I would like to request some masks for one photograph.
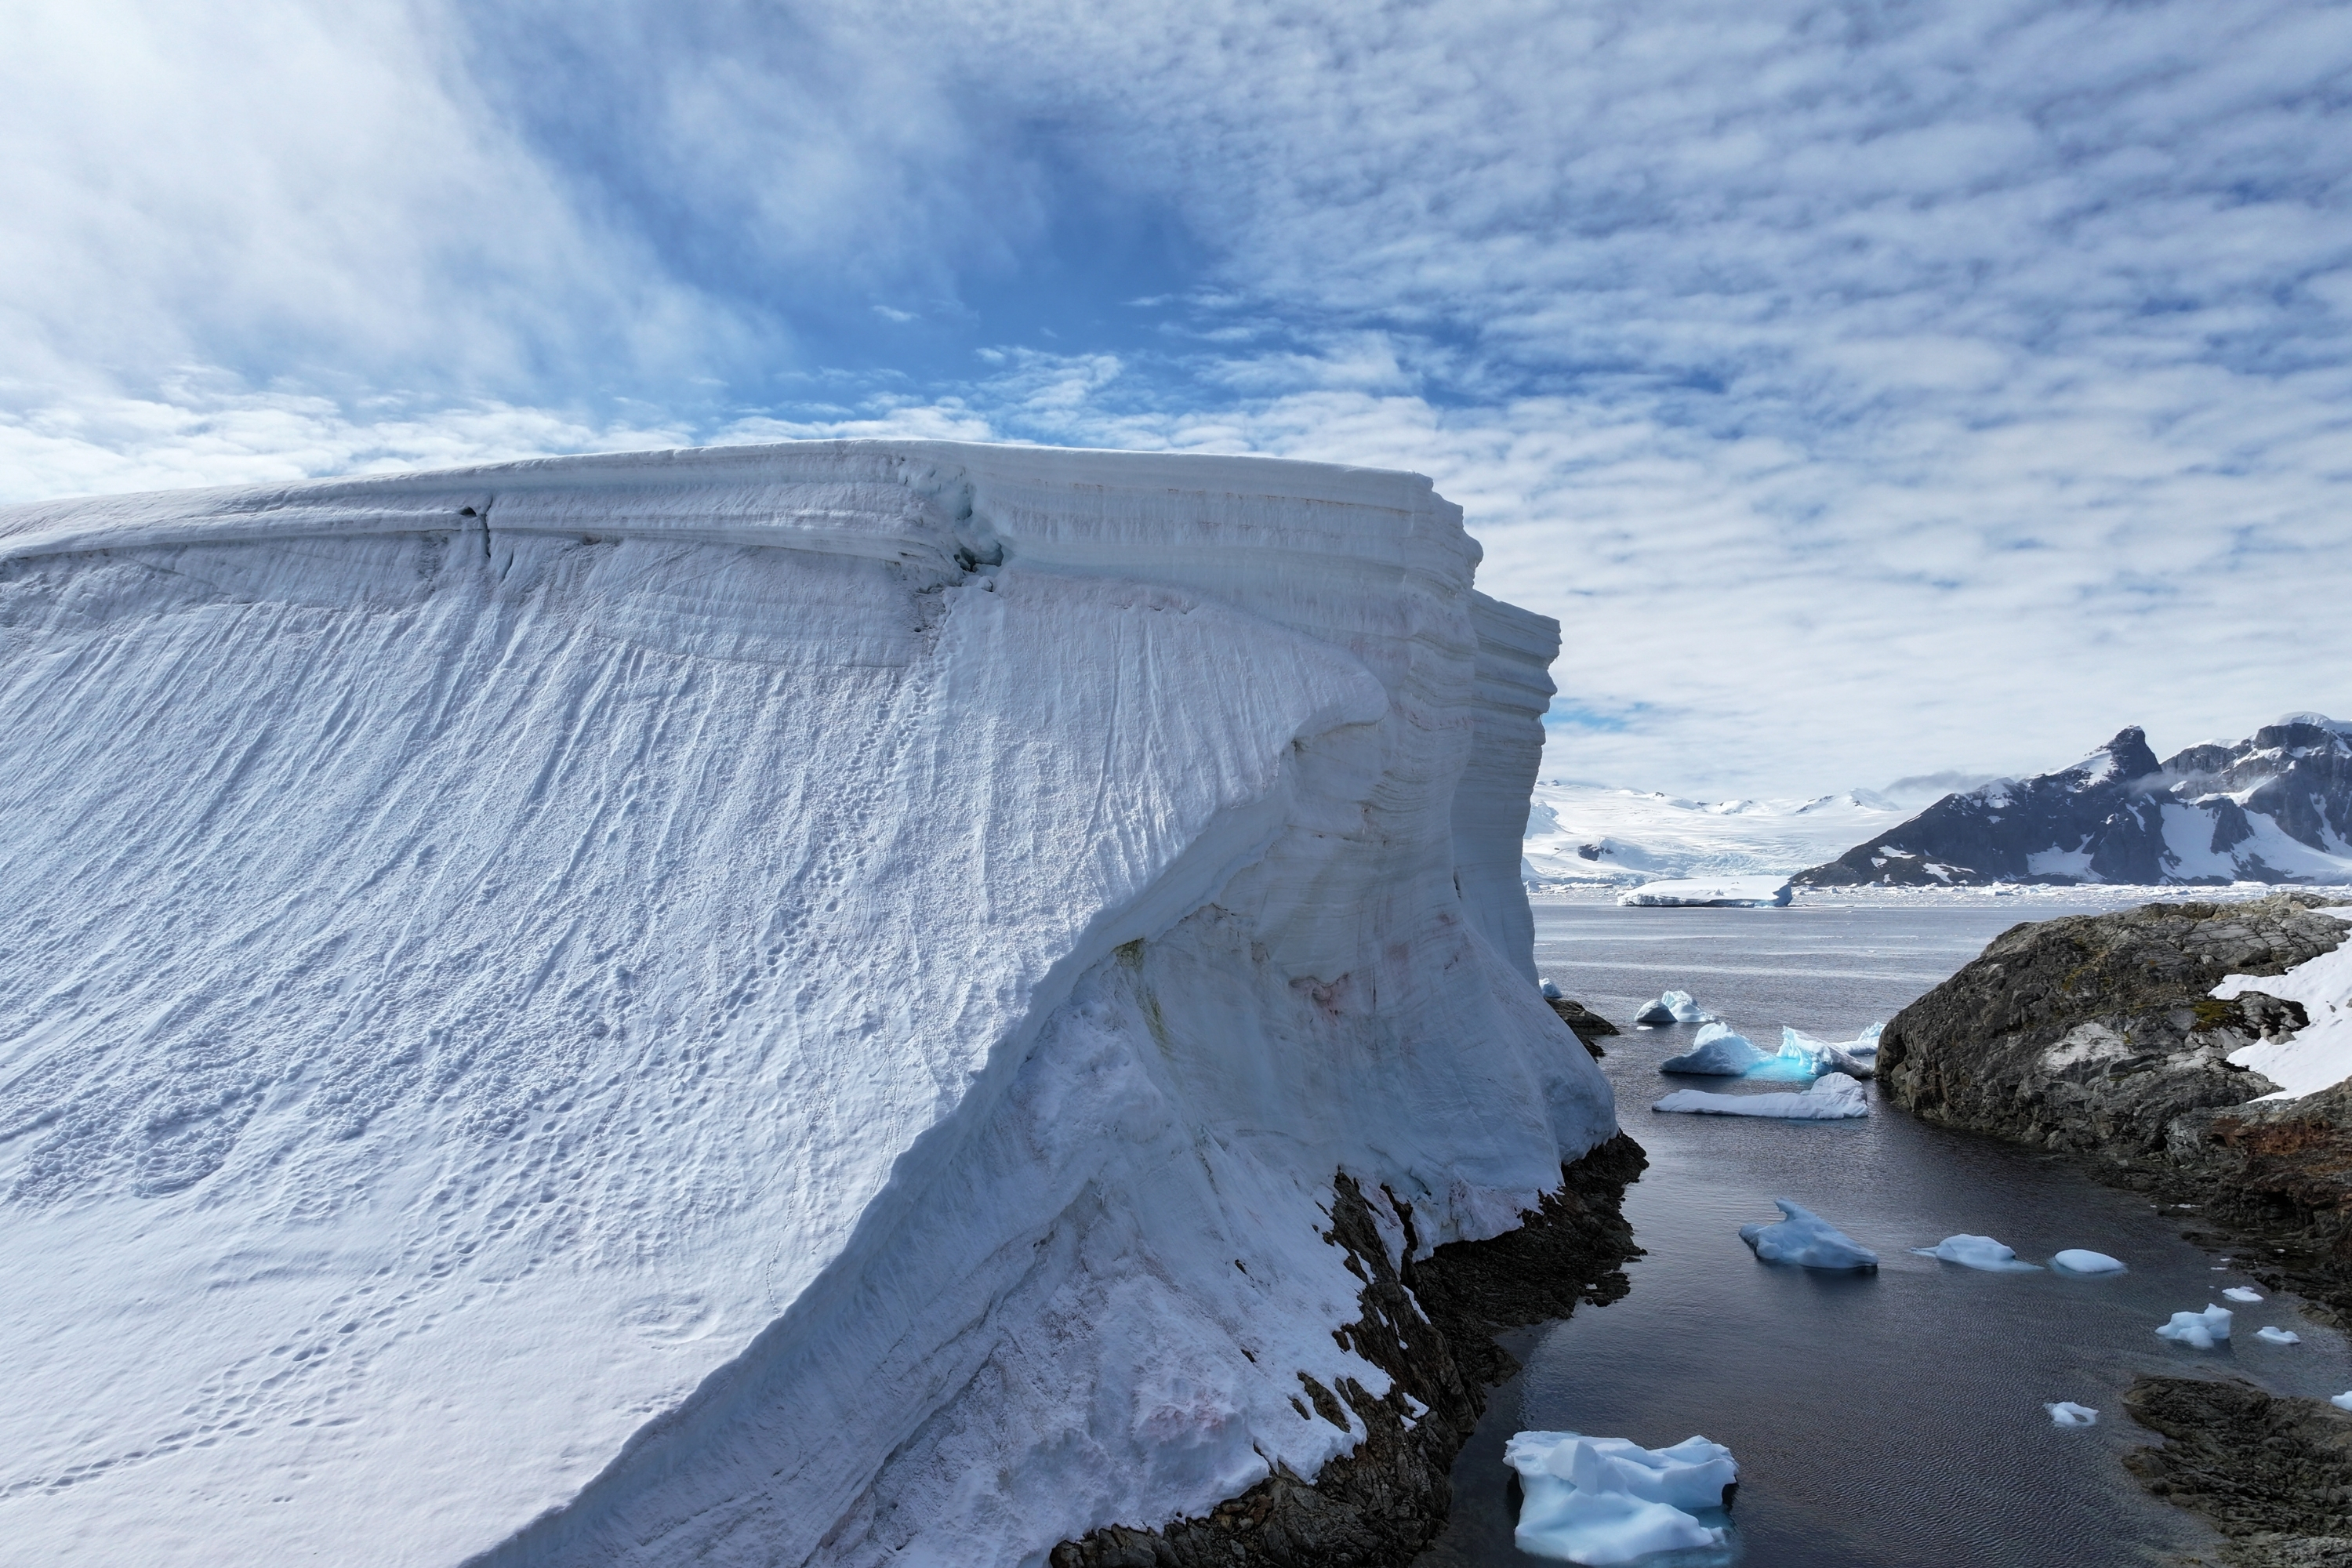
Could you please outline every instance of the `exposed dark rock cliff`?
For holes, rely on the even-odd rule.
[[[1350,1379],[1331,1389],[1301,1374],[1300,1406],[1346,1429],[1352,1411],[1370,1433],[1353,1453],[1333,1461],[1311,1482],[1282,1470],[1202,1518],[1179,1521],[1155,1531],[1112,1526],[1055,1548],[1052,1568],[1383,1568],[1407,1563],[1444,1525],[1451,1505],[1450,1467],[1485,1407],[1487,1389],[1517,1370],[1494,1336],[1504,1330],[1570,1314],[1579,1302],[1607,1303],[1628,1289],[1622,1265],[1640,1254],[1621,1212],[1622,1192],[1647,1163],[1639,1146],[1622,1133],[1563,1169],[1563,1184],[1519,1229],[1485,1242],[1447,1244],[1418,1262],[1411,1259],[1412,1209],[1391,1195],[1408,1229],[1408,1259],[1401,1271],[1393,1265],[1361,1191],[1344,1174],[1337,1180],[1328,1241],[1346,1249],[1351,1269],[1363,1279],[1363,1317],[1338,1336],[1395,1380],[1391,1392],[1377,1398]],[[1405,1395],[1427,1407],[1416,1419]]]
[[[2139,728],[2126,728],[2092,756],[2072,767],[2022,780],[2000,780],[1941,798],[1919,815],[1793,879],[1804,885],[1952,885],[1994,882],[2214,885],[2242,879],[2270,882],[2340,881],[2352,870],[2344,847],[2352,838],[2352,728],[2317,715],[2297,715],[2261,729],[2243,742],[2193,745],[2159,763]]]
[[[1601,1037],[1621,1034],[1619,1027],[1577,1001],[1561,997],[1548,998],[1551,1006],[1595,1058],[1601,1058],[1605,1053],[1599,1042]]]
[[[1878,1074],[1892,1100],[1925,1119],[2070,1153],[2106,1177],[2199,1206],[2200,1218],[2261,1243],[2267,1266],[2314,1299],[2352,1312],[2352,1092],[2342,1087],[2291,1101],[2247,1104],[2277,1086],[2225,1060],[2230,1052],[2305,1024],[2300,1005],[2255,993],[2221,1003],[2206,994],[2228,974],[2273,975],[2341,945],[2351,927],[2312,910],[2327,901],[2311,894],[2282,894],[2240,905],[2179,903],[2018,926],[1995,940],[1979,958],[1889,1021],[1882,1037]]]
[[[2135,1420],[2171,1440],[2163,1446],[2135,1450],[2124,1462],[2150,1491],[2206,1517],[2230,1540],[2220,1556],[2228,1568],[2346,1568],[2352,1563],[2352,1416],[2320,1400],[2273,1395],[2244,1381],[2143,1375],[2130,1387],[2124,1403]]]

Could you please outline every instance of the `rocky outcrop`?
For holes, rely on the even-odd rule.
[[[2164,1445],[2134,1450],[2124,1462],[2149,1491],[2205,1517],[2228,1539],[2220,1559],[2229,1568],[2345,1568],[2352,1563],[2352,1416],[2317,1399],[2273,1395],[2244,1381],[2142,1375],[2126,1393],[2124,1404],[2134,1419],[2170,1440]]]
[[[2200,1217],[2262,1244],[2262,1257],[2305,1294],[2352,1311],[2352,1094],[2342,1087],[2291,1101],[2249,1104],[2277,1086],[2226,1059],[2246,1045],[2305,1025],[2301,1005],[2253,992],[2222,1002],[2207,994],[2228,974],[2274,975],[2337,947],[2347,936],[2343,921],[2312,911],[2328,901],[2312,894],[2282,894],[2242,904],[2178,903],[2017,926],[1993,942],[1979,958],[1891,1019],[1882,1037],[1878,1075],[1894,1101],[1925,1119],[2067,1153],[2111,1179],[2197,1205]]]
[[[1599,1042],[1601,1037],[1621,1034],[1618,1026],[1577,1001],[1562,997],[1548,998],[1549,1005],[1596,1059],[1606,1055]]]
[[[2245,742],[2193,745],[2159,763],[2139,727],[2126,728],[2083,763],[2023,780],[1997,780],[1966,793],[1948,795],[1916,816],[1796,877],[1799,884],[1928,886],[1996,882],[2218,885],[2242,879],[2275,883],[2342,881],[2352,875],[2352,727],[2315,714],[2296,714],[2260,729]]]
[[[1647,1163],[1640,1146],[1622,1132],[1563,1170],[1563,1184],[1517,1229],[1486,1241],[1449,1244],[1417,1260],[1412,1205],[1390,1194],[1381,1194],[1405,1226],[1402,1267],[1361,1188],[1344,1173],[1336,1182],[1328,1241],[1347,1250],[1351,1270],[1363,1279],[1361,1319],[1338,1331],[1340,1342],[1391,1374],[1392,1389],[1378,1397],[1349,1378],[1334,1389],[1301,1373],[1297,1409],[1347,1430],[1364,1428],[1364,1439],[1310,1482],[1284,1468],[1202,1518],[1180,1520],[1156,1531],[1113,1526],[1055,1548],[1052,1568],[1383,1568],[1406,1563],[1442,1529],[1451,1507],[1450,1468],[1485,1408],[1487,1389],[1517,1370],[1495,1337],[1504,1330],[1570,1314],[1579,1303],[1605,1304],[1627,1293],[1623,1264],[1641,1253],[1621,1212],[1622,1192]]]

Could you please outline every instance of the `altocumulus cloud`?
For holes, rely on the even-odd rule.
[[[1823,788],[1944,767],[2005,773],[2060,763],[2127,721],[2167,747],[2298,707],[2352,709],[2346,501],[2352,447],[2352,230],[2346,224],[2352,8],[2332,4],[1363,5],[671,3],[261,5],[197,20],[177,6],[18,3],[0,79],[10,225],[0,230],[0,482],[15,497],[411,466],[596,447],[878,432],[1275,453],[1420,468],[1467,508],[1493,590],[1559,616],[1569,630],[1554,770],[1690,791]]]

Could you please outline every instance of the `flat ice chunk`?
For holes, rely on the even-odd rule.
[[[2250,1304],[2262,1301],[2265,1299],[2260,1292],[2245,1287],[2229,1287],[2221,1292],[2225,1299],[2241,1303]]]
[[[1792,891],[1789,877],[1775,875],[1653,880],[1622,893],[1617,901],[1622,907],[1733,907],[1785,906],[1790,902]]]
[[[2044,1407],[2050,1415],[2054,1425],[2063,1427],[2079,1427],[2095,1425],[2098,1415],[2098,1410],[2070,1401],[2046,1403]]]
[[[1526,1431],[1510,1437],[1504,1456],[1521,1479],[1524,1499],[1514,1539],[1519,1550],[1534,1555],[1589,1565],[1626,1563],[1657,1553],[1703,1552],[1727,1546],[1727,1530],[1702,1522],[1697,1513],[1723,1514],[1725,1489],[1737,1480],[1738,1466],[1728,1448],[1696,1436],[1666,1448],[1651,1450],[1622,1438],[1589,1437],[1576,1433]]]
[[[1695,1089],[1678,1090],[1654,1103],[1654,1111],[1790,1120],[1841,1120],[1868,1115],[1867,1095],[1859,1081],[1843,1073],[1829,1073],[1820,1079],[1806,1091],[1738,1095],[1712,1093]]]
[[[1948,1237],[1932,1248],[1912,1248],[1916,1255],[1931,1257],[1983,1271],[2040,1271],[2041,1267],[2018,1258],[2013,1249],[1989,1237],[1960,1234]]]
[[[2086,1249],[2071,1248],[2063,1250],[2053,1255],[2052,1264],[2060,1270],[2079,1275],[2096,1275],[2126,1272],[2126,1266],[2119,1260],[2108,1255]]]
[[[2210,1304],[2202,1313],[2182,1311],[2174,1313],[2168,1322],[2154,1331],[2160,1337],[2200,1350],[2209,1350],[2230,1339],[2232,1313],[2228,1310]]]
[[[1775,1199],[1775,1206],[1787,1217],[1770,1226],[1759,1223],[1741,1227],[1739,1235],[1760,1260],[1824,1269],[1875,1269],[1879,1264],[1876,1253],[1864,1247],[1811,1212],[1786,1199]]]
[[[1655,1026],[1672,1024],[1702,1024],[1715,1021],[1716,1015],[1699,1006],[1688,992],[1669,990],[1637,1011],[1634,1021],[1638,1024]]]
[[[2328,1403],[2342,1410],[2352,1411],[2352,1390],[2347,1392],[2328,1397]]]
[[[1720,1022],[1707,1023],[1698,1033],[1690,1050],[1662,1061],[1659,1071],[1715,1076],[1742,1076],[1769,1059],[1760,1048]]]
[[[2255,1337],[2265,1342],[2281,1345],[2294,1345],[2300,1343],[2300,1337],[2297,1333],[2273,1326],[2265,1326],[2257,1330]]]

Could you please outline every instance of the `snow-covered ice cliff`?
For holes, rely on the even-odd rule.
[[[1556,628],[1477,595],[1460,513],[1415,476],[1263,460],[857,442],[543,461],[422,476],[96,500],[0,513],[0,1533],[26,1561],[121,1563],[1015,1563],[1095,1526],[1195,1513],[1284,1465],[1308,1476],[1354,1440],[1297,1402],[1301,1377],[1388,1384],[1330,1331],[1357,1314],[1359,1282],[1320,1235],[1337,1172],[1412,1201],[1422,1245],[1497,1234],[1615,1123],[1604,1080],[1536,993],[1517,862]]]

